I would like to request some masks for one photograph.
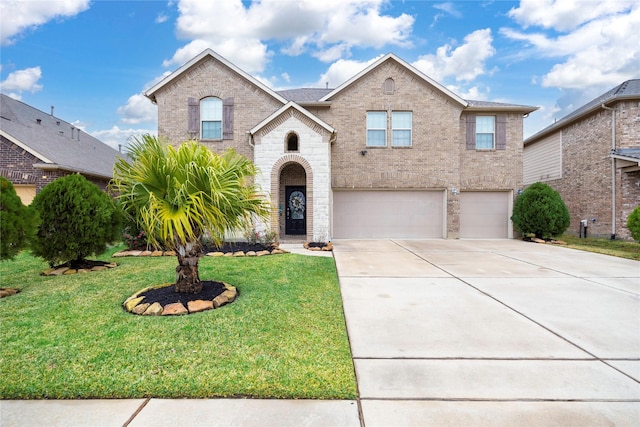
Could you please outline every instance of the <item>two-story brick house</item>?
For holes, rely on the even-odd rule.
[[[584,105],[524,141],[524,184],[528,185],[537,181],[545,182],[559,192],[568,208],[571,216],[570,232],[580,234],[580,222],[586,220],[588,236],[630,238],[630,233],[626,226],[628,216],[640,203],[640,78],[624,82]]]
[[[262,173],[256,178],[272,202],[273,209],[269,227],[279,233],[281,239],[296,238],[317,241],[338,238],[510,238],[514,234],[510,218],[514,196],[522,186],[522,118],[537,108],[528,106],[464,100],[393,54],[387,54],[335,89],[301,89],[274,91],[211,50],[206,50],[146,91],[145,95],[158,105],[158,133],[175,144],[194,138],[218,153],[231,146],[254,161]]]
[[[39,191],[46,185],[57,178],[73,173],[79,173],[104,190],[113,176],[113,166],[120,154],[117,150],[105,144],[71,124],[55,116],[52,109],[51,113],[46,113],[1,93],[0,101],[0,175],[11,181],[23,203],[28,205]]]

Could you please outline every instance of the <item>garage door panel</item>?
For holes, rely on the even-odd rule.
[[[333,215],[334,233],[334,238],[443,238],[443,191],[401,191],[359,190],[357,191],[334,191],[333,197],[334,203]]]
[[[509,238],[508,228],[509,229],[510,206],[509,202],[510,192],[460,192],[460,238]]]

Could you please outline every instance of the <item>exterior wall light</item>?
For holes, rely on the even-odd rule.
[[[457,188],[455,187],[451,189],[451,192],[453,196],[457,196],[459,192]]]

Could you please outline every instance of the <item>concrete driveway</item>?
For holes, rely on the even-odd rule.
[[[515,240],[459,240],[351,241],[334,241],[334,255],[338,271],[360,395],[359,403],[364,425],[368,427],[409,425],[424,426],[528,426],[640,425],[640,262]]]

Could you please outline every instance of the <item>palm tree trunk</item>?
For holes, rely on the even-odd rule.
[[[200,246],[198,242],[190,242],[183,246],[178,246],[176,251],[178,260],[178,265],[176,268],[176,278],[175,291],[179,293],[187,293],[196,294],[201,292],[203,286],[199,277],[198,266],[200,251]]]

